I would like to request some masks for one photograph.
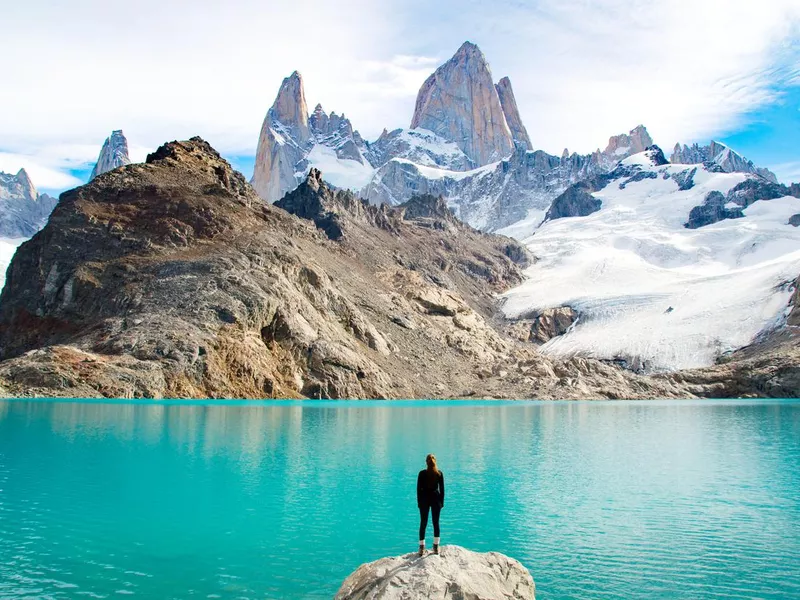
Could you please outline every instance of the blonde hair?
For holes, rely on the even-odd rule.
[[[440,473],[437,466],[436,458],[434,454],[428,454],[426,457],[427,470],[437,475]]]

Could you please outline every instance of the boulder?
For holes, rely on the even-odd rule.
[[[336,595],[334,600],[426,600],[431,598],[468,600],[535,600],[535,586],[532,576],[524,566],[516,560],[496,552],[477,553],[458,546],[451,545],[442,547],[439,555],[430,554],[420,557],[415,553],[385,558],[362,565],[346,579]]]
[[[570,307],[566,306],[564,307],[550,308],[544,310],[534,318],[530,328],[530,341],[537,343],[544,343],[555,337],[565,334],[569,329],[578,319],[578,313]]]

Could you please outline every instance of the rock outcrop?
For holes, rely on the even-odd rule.
[[[755,202],[761,200],[771,200],[791,195],[789,187],[780,184],[772,183],[759,176],[746,179],[735,186],[725,194],[718,191],[712,191],[707,194],[703,204],[692,209],[685,227],[695,229],[727,219],[743,218],[743,210]]]
[[[115,130],[104,142],[96,163],[90,175],[90,180],[106,172],[131,163],[129,156],[128,144],[126,138],[121,130]]]
[[[527,131],[521,119],[509,77],[503,77],[495,86],[497,90],[502,109],[507,123],[512,134],[512,138],[515,145],[520,145],[526,150],[533,150],[533,148]]]
[[[57,200],[46,194],[39,194],[25,169],[20,169],[16,175],[8,174],[0,172],[0,237],[13,238],[23,238],[31,236],[43,227]]]
[[[610,181],[610,177],[606,175],[594,175],[571,186],[561,194],[554,199],[543,220],[547,221],[562,218],[587,216],[601,209],[602,203],[600,199],[594,197],[593,193],[601,190]]]
[[[430,130],[444,139],[455,143],[473,162],[476,167],[509,157],[514,148],[512,133],[507,123],[487,61],[478,47],[470,42],[465,42],[451,59],[437,69],[424,83],[418,93],[410,127]]]
[[[734,172],[749,173],[761,176],[769,182],[778,183],[777,178],[769,169],[758,167],[751,161],[738,154],[725,145],[712,140],[709,145],[701,146],[695,143],[691,146],[678,144],[674,148],[669,161],[676,164],[689,164],[708,163],[717,165],[725,172]]]
[[[419,558],[416,553],[381,559],[361,566],[347,578],[336,595],[334,600],[427,600],[433,598],[448,600],[535,600],[535,586],[532,576],[522,564],[515,560],[497,552],[476,553],[459,546],[442,546],[440,556],[429,554]]]

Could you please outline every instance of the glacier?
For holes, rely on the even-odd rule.
[[[579,313],[578,321],[565,334],[550,340],[541,347],[545,353],[562,356],[578,355],[613,361],[641,372],[658,372],[710,365],[727,353],[747,345],[764,332],[781,325],[789,307],[794,281],[800,272],[800,229],[788,223],[800,210],[800,199],[792,196],[756,201],[742,210],[742,218],[729,218],[691,230],[685,226],[692,208],[702,205],[710,192],[725,194],[755,175],[720,172],[705,165],[653,164],[646,152],[622,160],[620,166],[627,167],[626,178],[612,179],[604,188],[591,194],[601,202],[600,210],[586,216],[547,220],[523,241],[537,260],[526,272],[527,281],[502,296],[504,317],[514,319],[548,308],[569,306]],[[686,190],[680,183],[693,171],[693,186]]]

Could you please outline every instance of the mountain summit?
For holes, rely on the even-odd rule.
[[[313,113],[309,117],[302,76],[296,71],[283,80],[273,105],[267,112],[260,132],[253,176],[251,183],[261,197],[270,202],[275,202],[297,186],[304,178],[309,168],[315,161],[326,166],[332,163],[342,165],[342,178],[336,181],[338,186],[358,188],[366,184],[373,170],[364,156],[366,149],[365,143],[347,118],[332,111],[329,116],[318,103]]]
[[[509,126],[485,56],[476,45],[466,41],[451,59],[438,68],[424,83],[419,91],[411,124],[412,129],[421,128],[429,130],[449,141],[454,142],[478,167],[508,157],[514,150],[513,135]],[[512,94],[507,103],[516,112],[516,105]],[[506,90],[511,94],[510,83]]]
[[[91,173],[90,180],[110,170],[132,163],[129,157],[128,144],[122,130],[114,130],[111,135],[105,140],[97,161]]]

